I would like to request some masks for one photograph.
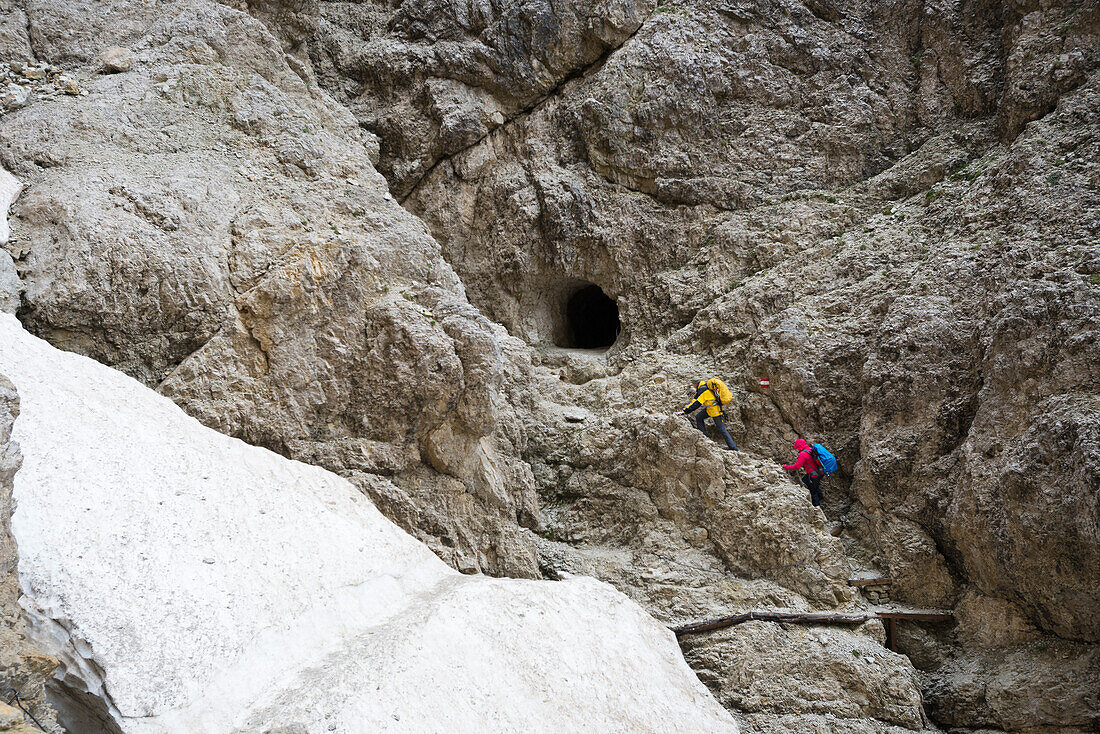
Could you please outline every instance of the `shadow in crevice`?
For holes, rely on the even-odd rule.
[[[89,693],[73,688],[61,680],[54,679],[47,682],[46,689],[47,702],[57,711],[57,720],[69,734],[122,734],[121,730],[110,715],[107,705],[102,699]]]

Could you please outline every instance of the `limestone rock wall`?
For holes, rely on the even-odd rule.
[[[547,341],[538,319],[547,280],[574,278],[597,282],[619,301],[624,331],[611,356],[612,372],[636,361],[693,358],[700,369],[683,381],[714,371],[731,376],[742,398],[733,436],[753,451],[786,461],[795,434],[821,439],[839,454],[845,475],[830,483],[826,515],[845,526],[842,538],[851,557],[894,578],[893,595],[901,602],[950,608],[975,591],[1010,604],[1045,641],[991,647],[1036,664],[1026,676],[1047,704],[1017,712],[983,702],[1018,665],[978,651],[975,639],[998,636],[999,620],[971,616],[953,633],[914,630],[903,645],[920,667],[931,711],[950,710],[951,725],[1093,727],[1089,690],[1097,685],[1093,624],[1073,610],[1096,610],[1095,579],[1100,568],[1093,427],[1096,377],[1096,116],[1098,19],[1095,8],[1078,6],[930,8],[919,14],[830,5],[721,8],[689,3],[662,7],[600,68],[435,169],[405,200],[430,226],[478,306],[530,342]],[[1068,691],[1045,663],[1050,648],[1067,655],[1084,674]],[[961,679],[960,666],[975,672],[977,692],[940,698]],[[650,385],[628,382],[632,401],[657,405]],[[766,394],[755,387],[760,377],[772,379]]]
[[[319,81],[332,91],[380,141],[379,168],[391,182],[396,195],[403,197],[442,159],[471,146],[600,60],[630,37],[654,9],[654,0],[478,3],[426,0],[397,5],[381,2],[324,2],[299,12],[301,29],[295,40],[312,61]]]
[[[961,153],[1017,133],[1022,123],[1050,110],[1059,93],[1081,84],[1096,65],[1094,10],[1055,7],[1043,12],[999,6],[877,12],[873,5],[810,7],[795,2],[775,4],[668,3],[655,10],[638,31],[600,65],[432,171],[405,202],[428,223],[480,309],[526,339],[547,339],[534,322],[545,290],[528,284],[569,277],[596,282],[620,301],[625,333],[646,344],[679,328],[736,282],[788,259],[814,236],[851,225],[846,207],[800,215],[789,209],[776,218],[763,206],[799,191],[820,192],[859,182],[889,169],[887,199],[922,191],[972,156]],[[937,137],[964,120],[988,119],[988,129],[945,145]],[[1043,100],[1025,106],[1023,88],[1043,87]],[[901,163],[916,150],[928,171]],[[942,149],[939,156],[918,153],[927,142]],[[1048,36],[1057,27],[1058,45]]]
[[[1100,674],[1094,628],[1100,560],[1096,414],[1100,54],[1098,9],[1090,3],[659,2],[567,3],[169,2],[52,3],[8,0],[0,26],[0,48],[9,58],[57,66],[74,80],[76,93],[44,94],[22,70],[29,102],[0,116],[0,163],[27,185],[14,205],[9,252],[19,279],[5,291],[25,325],[54,344],[124,369],[216,429],[342,474],[456,569],[551,579],[586,573],[611,583],[669,624],[758,606],[856,610],[870,603],[844,582],[853,574],[890,575],[895,602],[955,609],[954,625],[901,627],[902,657],[881,649],[882,626],[789,633],[761,624],[683,643],[688,661],[748,731],[1095,728]],[[581,283],[595,283],[618,303],[623,332],[607,354],[554,348],[566,296]],[[727,422],[743,453],[728,456],[676,415],[697,378],[723,374],[738,398]],[[799,435],[825,441],[842,461],[821,512],[776,467]],[[131,48],[131,70],[113,75],[96,57],[107,44]]]
[[[502,333],[466,303],[461,285],[423,224],[399,207],[372,164],[378,143],[323,91],[259,20],[225,5],[204,2],[130,3],[99,7],[94,23],[132,22],[109,39],[133,45],[134,67],[126,73],[97,75],[95,63],[73,66],[81,94],[37,101],[0,119],[0,160],[29,187],[13,209],[13,236],[8,245],[22,281],[22,322],[59,346],[93,356],[159,388],[213,428],[347,475],[458,568],[524,576],[536,575],[533,550],[515,521],[536,514],[529,470],[514,457],[523,440],[507,403],[500,399]],[[31,30],[44,38],[84,22],[90,9],[76,3],[28,8]],[[36,43],[43,61],[78,64],[75,49]]]

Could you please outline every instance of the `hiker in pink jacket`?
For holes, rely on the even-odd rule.
[[[824,475],[823,469],[814,457],[810,448],[806,441],[800,438],[794,442],[794,447],[799,453],[797,461],[791,465],[782,465],[785,470],[796,471],[801,468],[805,471],[801,481],[809,490],[813,507],[819,506],[823,501],[823,494],[820,487],[821,480]]]

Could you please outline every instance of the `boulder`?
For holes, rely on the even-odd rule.
[[[4,732],[7,734],[34,734],[40,730],[32,727],[24,713],[15,707],[0,703],[0,732]]]
[[[7,83],[0,92],[0,105],[6,110],[12,110],[25,106],[29,99],[30,91],[28,87],[14,83]]]
[[[117,73],[129,71],[133,64],[133,54],[130,49],[119,46],[110,46],[103,50],[97,57],[97,61],[103,73]]]

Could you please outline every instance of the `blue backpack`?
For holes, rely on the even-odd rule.
[[[824,474],[828,475],[837,472],[839,468],[838,463],[834,455],[830,452],[820,443],[816,443],[812,445],[811,453],[823,470]]]

